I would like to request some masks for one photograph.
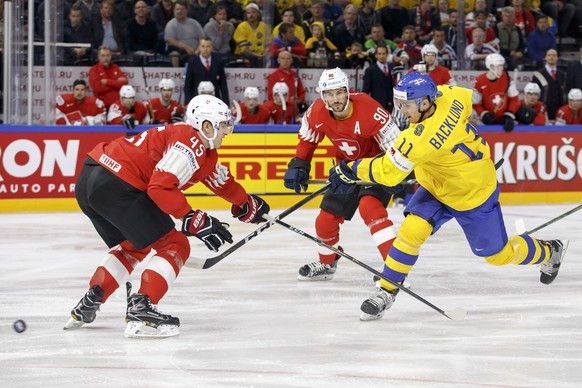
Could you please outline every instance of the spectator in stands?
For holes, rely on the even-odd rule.
[[[556,117],[556,112],[565,102],[566,90],[565,92],[566,73],[557,67],[558,57],[558,52],[554,49],[548,50],[544,59],[545,61],[545,65],[533,73],[532,81],[538,84],[541,89],[541,100],[547,107],[549,120],[553,123]]]
[[[145,102],[146,107],[151,117],[150,118],[152,124],[168,124],[183,121],[184,113],[185,113],[183,105],[178,101],[172,99],[175,88],[175,84],[173,80],[169,79],[161,79],[158,85],[160,97],[157,97]]]
[[[288,88],[289,96],[295,101],[297,101],[297,105],[302,107],[301,114],[305,109],[305,91],[303,83],[296,72],[292,68],[293,59],[290,53],[286,51],[283,51],[278,54],[277,62],[279,66],[267,77],[267,87],[268,99],[273,100],[273,90],[275,83],[282,82],[286,84]]]
[[[451,70],[457,70],[457,56],[455,50],[448,44],[446,42],[445,35],[446,37],[445,27],[439,26],[441,27],[436,27],[433,31],[433,40],[429,43],[436,47],[438,51],[438,63],[441,65],[446,67]]]
[[[437,16],[432,5],[432,0],[420,0],[418,6],[410,10],[409,11],[409,23],[414,26],[417,40],[419,44],[424,45],[432,40],[433,28],[441,24]]]
[[[434,10],[439,21],[439,26],[443,27],[449,24],[449,11],[450,9],[448,0],[438,0],[437,2],[437,6]]]
[[[188,59],[188,57],[196,54],[196,49],[199,45],[199,41],[204,35],[203,29],[199,22],[187,16],[187,6],[188,4],[186,0],[177,0],[174,6],[174,18],[167,23],[164,33],[164,38],[168,46],[167,50],[173,66],[178,67],[184,64]]]
[[[486,60],[487,72],[476,77],[474,86],[473,97],[473,108],[474,112],[484,125],[498,124],[502,124],[505,131],[509,132],[513,130],[515,123],[515,113],[519,107],[519,93],[515,85],[515,81],[511,81],[507,73],[504,68],[505,64],[505,60],[503,56],[494,53],[487,56]]]
[[[227,11],[227,17],[228,21],[232,23],[235,28],[244,20],[245,14],[242,7],[241,3],[235,0],[222,0],[217,3],[217,5],[221,5],[225,7]]]
[[[198,85],[197,89],[198,95],[210,95],[215,96],[215,92],[216,90],[212,82],[210,81],[201,81]]]
[[[149,19],[149,7],[145,1],[139,0],[135,3],[134,9],[135,17],[127,24],[128,32],[127,36],[128,40],[127,49],[130,54],[136,56],[147,56],[154,55],[158,46],[158,35],[156,23]]]
[[[304,45],[306,41],[305,35],[303,28],[299,25],[295,23],[295,19],[293,11],[290,9],[288,9],[283,12],[282,17],[282,22],[275,27],[272,32],[273,37],[279,36],[279,29],[282,23],[287,23],[293,25],[295,28],[295,35]]]
[[[65,54],[64,59],[64,65],[73,65],[84,62],[83,65],[93,61],[92,54],[91,44],[93,41],[93,34],[89,23],[83,19],[80,7],[76,5],[71,7],[68,21],[65,22],[63,34],[64,34],[64,43],[81,43],[90,46],[88,47],[67,47],[63,50]]]
[[[311,37],[311,33],[310,29],[311,25],[315,22],[320,22],[324,27],[324,34],[327,38],[331,39],[333,36],[333,31],[335,24],[331,21],[324,18],[324,7],[321,0],[312,0],[310,8],[310,18],[304,19],[302,25],[306,38]]]
[[[153,6],[150,15],[150,19],[156,23],[158,34],[158,40],[165,45],[163,34],[167,24],[174,16],[173,10],[174,6],[174,2],[171,0],[161,0]]]
[[[244,91],[242,104],[240,104],[241,116],[240,124],[267,124],[271,118],[270,112],[268,109],[258,102],[259,96],[259,90],[255,87],[246,87]]]
[[[505,59],[508,65],[508,69],[512,70],[519,64],[520,60],[524,57],[525,45],[524,37],[521,30],[515,25],[515,8],[507,6],[502,9],[502,13],[501,22],[494,27],[495,32],[499,41],[500,53]]]
[[[93,36],[93,49],[97,50],[100,46],[105,45],[111,49],[112,56],[124,55],[126,52],[126,28],[121,24],[117,18],[113,18],[114,6],[114,0],[103,0],[100,7],[100,17],[93,20],[92,32]]]
[[[378,102],[385,109],[389,112],[392,112],[393,108],[393,89],[395,80],[388,59],[388,47],[381,45],[376,47],[374,55],[377,63],[365,69],[362,92],[368,94]]]
[[[526,40],[527,53],[527,57],[537,62],[536,65],[541,66],[548,49],[553,49],[557,50],[556,37],[548,31],[548,16],[541,14],[537,17],[536,24],[536,28],[533,32],[529,34]]]
[[[559,36],[564,37],[568,36],[568,32],[570,28],[571,24],[574,19],[576,11],[576,6],[570,2],[561,0],[541,0],[541,11],[557,22]]]
[[[398,46],[396,42],[386,38],[383,26],[379,23],[378,23],[371,26],[369,38],[365,41],[364,46],[365,50],[375,49],[377,46],[382,45],[386,46],[389,50],[389,54],[393,51],[397,49]],[[371,54],[373,54],[375,50],[371,50]],[[390,63],[393,61],[389,60],[387,61]]]
[[[363,27],[358,22],[357,10],[354,5],[348,4],[344,10],[344,21],[334,28],[332,41],[334,42],[340,52],[347,54],[347,50],[353,42],[358,42],[363,45],[366,39],[365,33]]]
[[[100,11],[99,7],[101,3],[97,0],[78,0],[74,5],[78,6],[82,13],[82,17],[85,22],[90,26],[91,26],[94,19],[99,17]]]
[[[403,28],[401,41],[398,44],[398,48],[402,49],[408,54],[409,60],[408,65],[412,67],[416,64],[421,61],[421,51],[422,47],[416,40],[416,34],[414,26],[408,25]]]
[[[311,17],[311,13],[309,7],[305,5],[305,0],[293,0],[293,6],[290,7],[294,14],[294,22],[299,25],[303,27],[303,22]]]
[[[56,97],[56,125],[103,125],[106,120],[106,110],[103,102],[94,96],[87,96],[87,83],[82,79],[76,79],[73,84],[73,92],[68,94],[61,94]]]
[[[342,7],[333,0],[323,0],[322,3],[324,6],[324,18],[331,21],[336,25],[338,25],[345,20],[345,6],[342,11]]]
[[[520,105],[515,114],[517,123],[527,125],[535,125],[542,126],[547,124],[547,108],[543,102],[539,101],[541,90],[538,84],[531,82],[526,84],[524,91],[524,99],[520,101]]]
[[[568,103],[558,109],[555,122],[556,125],[576,125],[582,124],[582,90],[575,88],[569,91],[568,96]]]
[[[119,89],[128,83],[127,77],[117,65],[111,62],[112,57],[110,48],[106,46],[102,46],[98,48],[98,63],[92,66],[89,71],[89,83],[94,95],[101,100],[102,100],[107,108],[119,98]]]
[[[485,36],[485,31],[479,27],[475,27],[472,32],[472,37],[473,43],[468,45],[465,50],[465,58],[470,61],[470,70],[487,70],[487,68],[485,60],[490,54],[497,53],[494,47],[484,44]]]
[[[381,18],[379,12],[376,11],[377,0],[362,0],[362,6],[358,10],[358,17],[364,30],[365,36],[368,37],[370,36],[372,27],[377,24],[381,24]]]
[[[574,62],[570,63],[567,70],[566,83],[566,90],[570,90],[574,88],[582,89],[582,46],[580,46],[579,51],[579,57],[580,59]]]
[[[236,46],[235,55],[243,57],[249,61],[252,67],[264,67],[264,57],[267,52],[267,46],[270,42],[271,38],[270,28],[261,19],[261,14],[258,5],[254,3],[248,3],[245,8],[246,16],[246,20],[240,23],[236,28],[233,36]]]
[[[38,5],[36,9],[34,21],[35,33],[35,37],[40,40],[44,40],[45,9],[45,1],[43,0]],[[66,0],[63,5],[63,9],[61,11],[62,20],[58,20],[58,22],[65,23],[69,15],[70,9],[75,1],[71,0]],[[4,1],[0,1],[0,31],[3,31],[4,25],[4,17],[3,13]],[[3,50],[4,46],[3,44],[0,44],[0,51]],[[0,43],[4,43],[1,40]],[[3,38],[3,34],[0,34],[1,35]]]
[[[215,13],[216,11],[216,6],[213,1],[207,0],[192,0],[188,8],[188,17],[189,17],[199,22],[201,26],[205,26]]]
[[[306,50],[305,46],[295,35],[295,25],[288,23],[281,23],[279,30],[279,35],[275,37],[269,46],[269,54],[271,58],[271,67],[276,67],[279,53],[285,51],[289,52],[292,56],[294,66],[299,67],[304,61],[306,57]]]
[[[279,25],[282,21],[281,15],[279,11],[279,7],[275,4],[273,0],[245,0],[247,5],[250,1],[256,3],[259,8],[261,15],[265,15],[265,22],[272,30],[272,26]]]
[[[349,47],[345,65],[346,68],[357,69],[365,69],[372,65],[372,60],[364,49],[363,45],[359,42],[353,42],[351,46]]]
[[[474,26],[466,28],[467,44],[472,44],[472,30],[477,27],[483,29],[485,32],[485,36],[484,43],[489,45],[493,47],[499,52],[499,41],[497,37],[496,33],[494,29],[488,26],[487,17],[486,11],[482,10],[474,11]]]
[[[282,82],[276,82],[271,91],[274,98],[267,100],[264,105],[269,111],[274,124],[294,124],[295,122],[297,112],[293,112],[292,108],[294,104],[292,99],[289,95],[289,89],[286,83]]]
[[[119,91],[119,99],[110,106],[107,116],[107,120],[108,124],[120,124],[130,130],[134,129],[137,125],[150,123],[150,116],[148,112],[148,109],[144,103],[136,101],[136,92],[132,85],[123,85]]]
[[[487,8],[487,0],[475,0],[474,9],[470,12],[466,14],[465,19],[465,29],[472,27],[476,27],[475,20],[475,12],[480,11],[484,11],[486,15],[487,27],[492,28],[497,22],[495,15],[490,12]]]
[[[211,39],[207,37],[203,37],[200,41],[198,48],[199,54],[191,57],[188,62],[187,67],[184,85],[185,102],[188,102],[197,95],[197,88],[201,81],[208,81],[212,82],[217,92],[216,96],[228,105],[230,104],[227,82],[223,64],[221,57],[213,53],[213,43]]]
[[[229,58],[232,54],[230,45],[234,32],[234,26],[231,22],[227,21],[227,14],[225,6],[220,5],[215,8],[215,13],[204,27],[204,31],[207,37],[211,39],[213,43],[213,52],[225,59]]]
[[[379,9],[381,24],[383,25],[386,37],[394,42],[399,43],[401,39],[404,27],[409,24],[408,21],[409,17],[407,9],[400,5],[400,0],[389,0],[389,4],[386,6]]]
[[[449,13],[449,25],[444,27],[445,35],[445,39],[446,43],[452,47],[456,53],[457,47],[457,42],[458,20],[458,11],[455,9],[451,9]]]
[[[523,6],[524,0],[512,0],[512,5],[515,10],[515,25],[522,31],[522,35],[526,38],[535,28],[535,20],[533,15],[531,11]]]
[[[436,85],[456,85],[455,81],[452,77],[448,68],[438,65],[438,49],[433,44],[427,44],[423,46],[421,51],[423,62],[418,63],[411,71],[416,71],[427,74],[432,78]]]
[[[330,58],[338,53],[337,48],[325,35],[325,28],[322,22],[313,22],[311,26],[311,37],[306,41],[307,63],[307,67],[316,68],[327,68],[329,58]]]

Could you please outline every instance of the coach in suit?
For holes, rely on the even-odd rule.
[[[377,46],[375,51],[376,63],[366,69],[364,74],[363,93],[367,93],[385,108],[388,112],[392,112],[393,106],[393,92],[394,82],[391,70],[387,62],[388,56],[388,50],[386,46]]]
[[[184,85],[185,100],[183,104],[187,105],[190,100],[198,94],[197,90],[200,82],[205,81],[209,81],[213,83],[215,90],[216,96],[228,105],[230,104],[229,96],[225,73],[223,63],[219,56],[212,54],[213,47],[212,40],[206,36],[200,39],[198,50],[199,54],[189,58],[187,65],[187,70]]]
[[[572,88],[582,89],[582,45],[579,49],[580,60],[570,64],[567,70],[566,79],[566,91],[569,92]]]
[[[546,104],[549,120],[553,122],[555,119],[556,113],[559,108],[567,103],[565,86],[566,88],[566,72],[557,67],[558,57],[558,52],[554,49],[549,49],[546,53],[544,66],[533,73],[532,82],[537,83],[541,89],[540,101]]]

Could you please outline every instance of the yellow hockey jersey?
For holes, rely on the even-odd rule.
[[[493,193],[497,185],[495,168],[491,158],[489,146],[472,125],[467,122],[472,110],[472,91],[463,87],[440,85],[435,103],[437,109],[431,116],[401,132],[393,146],[381,157],[362,159],[357,168],[358,178],[391,186],[398,185],[413,169],[419,183],[445,205],[460,211],[472,209],[482,204]]]

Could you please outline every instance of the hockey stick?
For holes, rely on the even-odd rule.
[[[529,235],[542,229],[568,216],[569,215],[574,213],[582,209],[582,203],[574,208],[534,228],[528,231],[525,224],[524,220],[522,218],[518,219],[515,223],[516,230],[519,235],[524,234]]]
[[[461,320],[465,318],[467,314],[466,310],[459,308],[455,308],[454,310],[444,311],[412,291],[398,283],[395,282],[383,275],[383,274],[352,256],[330,245],[315,237],[276,218],[269,217],[270,221],[278,224],[286,228],[311,240],[317,244],[328,249],[360,266],[365,269],[384,280],[428,306],[442,315],[452,320]]]
[[[153,123],[156,121],[155,118],[155,114],[153,108],[149,91],[149,87],[145,71],[145,65],[144,65],[146,57],[144,55],[142,58],[141,66],[143,79],[144,81],[145,89],[147,97],[147,105],[149,109],[149,113],[151,117],[149,121]]]
[[[185,266],[190,268],[203,269],[210,268],[237,250],[249,241],[260,234],[265,230],[272,226],[277,220],[284,218],[310,201],[326,191],[331,187],[331,183],[314,192],[284,211],[276,217],[268,217],[271,219],[268,222],[262,225],[243,239],[234,244],[225,251],[214,257],[203,259],[192,257],[186,261]]]
[[[239,102],[235,100],[232,100],[231,109],[231,111],[234,111],[233,114],[234,112],[233,116],[235,116],[234,125],[239,124],[242,118],[242,111]]]
[[[285,120],[287,111],[287,103],[285,97],[286,96],[282,93],[277,93],[279,96],[281,100],[282,106],[282,115],[280,119],[278,124],[283,124]]]

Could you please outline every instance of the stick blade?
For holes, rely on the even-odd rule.
[[[453,308],[455,309],[449,311],[445,311],[446,316],[448,317],[452,320],[456,321],[465,319],[467,315],[467,311],[465,309],[459,308]]]
[[[184,265],[186,267],[196,269],[204,269],[207,260],[193,257],[190,257],[186,262]]]
[[[525,234],[527,230],[524,219],[521,218],[515,221],[515,228],[518,235],[520,235]]]

